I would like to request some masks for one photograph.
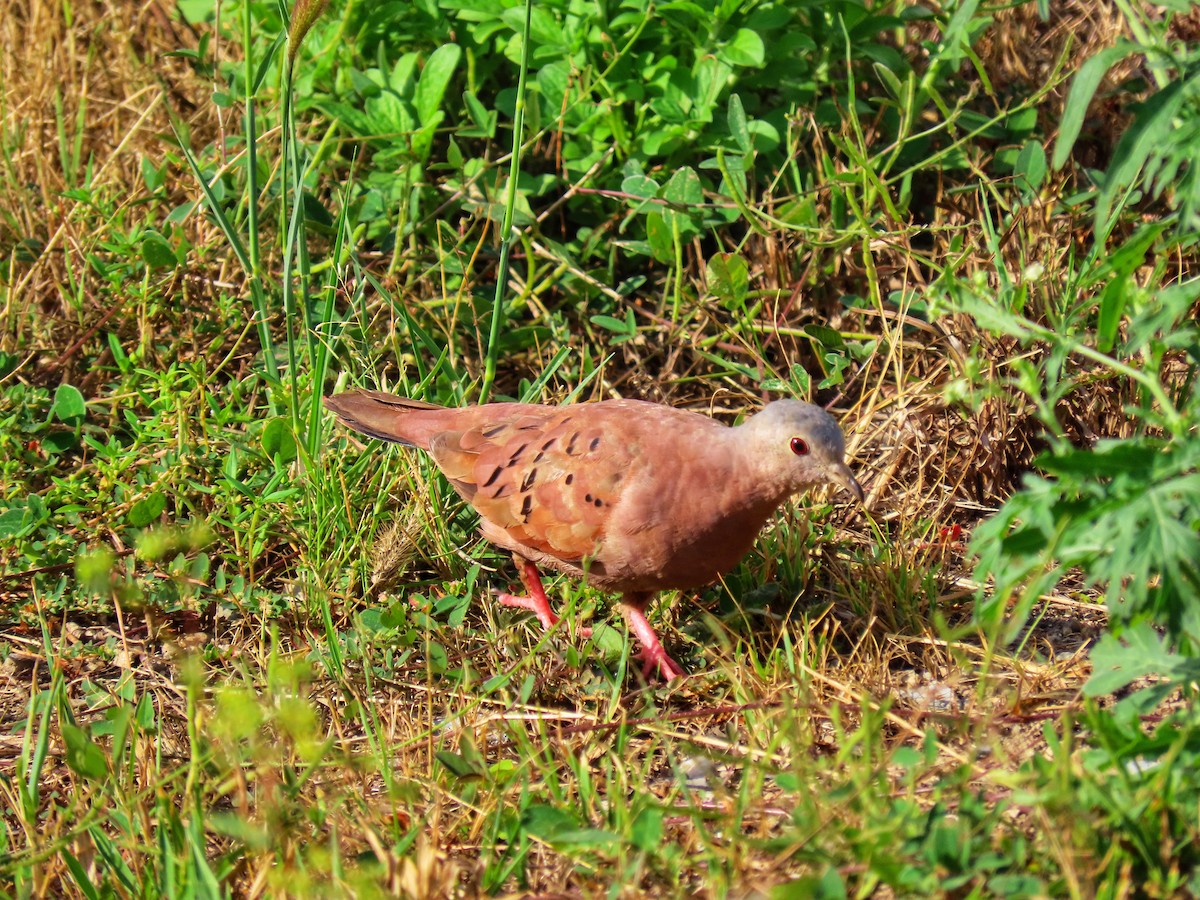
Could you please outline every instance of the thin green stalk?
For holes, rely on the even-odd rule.
[[[256,316],[266,371],[273,382],[278,382],[278,372],[274,355],[274,345],[270,330],[268,305],[262,279],[260,230],[258,202],[259,188],[257,177],[257,132],[255,94],[257,85],[253,69],[254,61],[250,4],[243,6],[244,95],[245,109],[247,232],[246,260],[245,265],[250,281],[249,285]],[[272,416],[278,413],[275,395],[275,384],[270,384],[268,392],[268,402]]]
[[[503,304],[509,266],[512,224],[515,206],[517,185],[520,168],[526,92],[525,87],[529,61],[532,6],[532,0],[525,0],[525,17],[522,36],[522,50],[513,125],[512,147],[497,278],[486,356],[484,376],[480,388],[480,404],[488,401],[495,378],[499,347],[499,337],[503,322],[504,311]]]
[[[298,431],[299,419],[299,402],[297,381],[298,367],[295,326],[296,310],[292,264],[295,245],[298,236],[300,203],[296,201],[296,193],[291,191],[292,206],[289,206],[289,191],[292,187],[289,182],[294,164],[291,135],[291,109],[293,74],[293,55],[290,51],[284,67],[284,85],[282,95],[280,226],[284,239],[282,286],[288,368],[289,389],[291,398],[290,411],[294,433]]]
[[[334,316],[339,275],[350,238],[349,231],[350,179],[343,190],[339,214],[335,230],[335,241],[324,285],[324,304],[315,327],[322,327],[332,323]],[[329,343],[336,335],[327,332],[316,337],[314,355],[311,360],[313,396],[309,411],[309,420],[306,439],[310,457],[315,458],[320,442],[321,424],[323,420],[320,399],[329,362]],[[356,279],[357,291],[361,293],[361,279]]]
[[[248,250],[251,277],[258,280],[261,276],[260,259],[260,238],[258,214],[257,142],[253,68],[253,44],[251,34],[251,4],[243,5],[243,35],[245,111],[246,167]]]

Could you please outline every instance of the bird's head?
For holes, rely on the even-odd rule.
[[[771,403],[741,425],[738,429],[758,465],[780,486],[782,493],[792,493],[823,483],[834,483],[851,492],[861,504],[864,499],[863,491],[844,459],[846,441],[835,419],[820,407],[798,400],[779,400]]]

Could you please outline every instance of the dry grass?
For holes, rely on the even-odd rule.
[[[831,246],[786,233],[749,237],[741,248],[766,299],[751,330],[735,330],[715,301],[672,323],[654,299],[638,305],[639,321],[663,326],[618,346],[587,394],[639,396],[733,416],[758,403],[760,393],[695,350],[707,339],[729,359],[785,378],[793,365],[814,369],[814,346],[801,332],[811,321],[879,341],[848,383],[820,395],[842,420],[868,499],[865,512],[812,500],[782,516],[740,573],[738,588],[774,581],[783,569],[794,594],[742,603],[743,590],[681,598],[660,614],[696,676],[656,689],[613,677],[620,660],[556,635],[545,637],[484,599],[508,574],[481,574],[464,624],[451,628],[437,605],[463,590],[464,559],[504,565],[449,524],[448,495],[421,465],[378,456],[357,483],[334,460],[312,461],[307,475],[338,483],[361,540],[332,568],[307,528],[286,522],[262,543],[234,544],[228,522],[214,516],[220,548],[258,582],[239,599],[197,612],[105,604],[90,617],[56,604],[30,569],[0,575],[0,599],[11,612],[0,638],[0,782],[9,866],[25,866],[32,895],[85,896],[67,856],[91,877],[109,871],[96,832],[109,836],[136,883],[164,883],[147,837],[169,831],[174,852],[207,854],[234,896],[324,896],[334,892],[408,896],[754,896],[858,852],[848,833],[913,824],[881,812],[891,800],[952,810],[965,793],[1008,804],[1007,825],[1044,849],[1082,896],[1094,888],[1086,850],[1056,842],[1059,823],[1012,794],[1016,770],[1047,750],[1045,725],[1081,708],[1089,644],[1105,625],[1101,609],[1078,596],[1055,596],[1019,652],[997,652],[963,629],[974,591],[965,545],[972,528],[1013,492],[1041,445],[1035,412],[1021,396],[996,394],[971,407],[944,399],[973,354],[998,380],[1018,357],[1043,353],[988,334],[964,316],[928,320],[895,303],[846,308],[843,295],[914,298],[926,291],[958,241],[980,250],[961,267],[991,280],[1041,267],[1030,304],[1047,310],[1081,230],[1054,202],[1071,187],[1064,175],[990,253],[980,223],[1005,212],[990,192],[941,192],[930,198],[932,244],[912,245],[917,229],[901,221],[875,240]],[[17,377],[32,384],[73,383],[95,397],[113,360],[106,334],[145,351],[138,364],[153,369],[181,359],[236,383],[254,367],[243,319],[199,335],[189,326],[222,320],[238,277],[211,222],[191,214],[180,231],[193,248],[186,266],[160,279],[144,304],[88,261],[108,254],[106,226],[148,202],[166,209],[197,197],[171,140],[171,111],[206,145],[230,124],[207,99],[213,86],[170,52],[198,41],[163,5],[83,4],[68,26],[59,8],[14,0],[0,20],[0,72],[4,84],[0,246],[12,261],[0,326],[0,347],[26,359]],[[1002,11],[975,51],[994,92],[1024,91],[1051,79],[1061,56],[1077,61],[1112,43],[1121,21],[1107,5],[1076,0],[1041,22],[1030,5]],[[82,722],[100,723],[128,692],[149,703],[153,725],[108,751],[110,779],[83,778],[59,727],[64,713],[37,705],[47,695]],[[617,840],[580,853],[520,824],[534,793],[624,836],[643,810],[663,810],[658,855]],[[1081,377],[1061,412],[1075,442],[1129,434],[1129,386]],[[366,264],[416,307],[442,300],[439,279],[391,273],[382,255]],[[89,544],[110,547],[145,580],[179,578],[169,562],[135,559],[100,515]],[[46,728],[49,737],[34,810],[19,796],[31,743]],[[540,347],[505,361],[502,391],[541,371],[556,348]],[[1089,144],[1097,166],[1123,120],[1103,107]],[[702,295],[708,245],[688,247],[686,276]],[[153,196],[143,184],[142,159],[167,162],[166,189]],[[395,627],[356,631],[356,612],[390,608]],[[381,332],[395,312],[372,295],[362,325]],[[180,418],[213,416],[200,391],[183,394]],[[1040,110],[1047,134],[1060,116],[1061,87]],[[500,873],[521,847],[524,881]],[[374,545],[373,572],[363,580],[352,572]],[[664,297],[662,274],[653,272],[643,297]],[[216,491],[218,471],[196,468],[196,482]],[[200,847],[188,845],[187,827],[203,819]],[[115,418],[128,396],[97,400]],[[911,748],[923,761],[896,764],[896,749]],[[408,605],[417,594],[435,607],[428,617]],[[454,775],[438,754],[453,754],[466,771]],[[565,376],[547,394],[560,397],[573,386]],[[430,312],[453,341],[456,325]],[[331,631],[315,611],[328,604]]]

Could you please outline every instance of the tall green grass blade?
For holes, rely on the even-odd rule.
[[[254,43],[251,30],[251,16],[252,4],[246,2],[243,6],[243,55],[245,95],[243,99],[245,108],[244,116],[245,128],[244,138],[246,150],[246,185],[248,261],[252,278],[258,279],[262,278],[261,263],[261,238],[259,224],[257,154],[257,128],[255,110],[255,96],[252,73],[254,57]]]
[[[88,833],[99,855],[109,870],[120,883],[123,888],[133,896],[140,894],[136,877],[118,849],[100,826],[93,826],[88,829]],[[170,865],[167,857],[163,857],[162,865],[166,866]]]
[[[311,362],[312,372],[312,390],[306,439],[310,458],[316,457],[321,441],[323,415],[321,401],[327,374],[332,343],[338,339],[340,328],[335,327],[338,288],[342,271],[342,259],[348,252],[349,226],[350,185],[349,180],[343,188],[338,217],[335,224],[334,243],[325,275],[323,288],[324,302],[313,328],[316,336],[314,357]],[[355,293],[362,294],[364,281],[356,278]]]
[[[185,132],[178,120],[172,117],[173,128],[181,151],[203,193],[209,213],[217,224],[242,268],[247,275],[263,357],[265,373],[271,387],[280,386],[280,375],[276,361],[274,340],[270,328],[270,316],[262,281],[255,275],[253,266],[245,245],[204,176],[200,166],[185,137]],[[273,416],[278,413],[273,390],[269,400]]]
[[[486,353],[484,374],[479,393],[479,403],[486,403],[490,397],[495,377],[499,351],[499,338],[504,325],[504,298],[506,293],[512,235],[512,225],[520,170],[526,96],[526,82],[530,57],[531,35],[532,0],[525,0],[525,15],[522,36],[522,48],[513,125],[510,165],[505,209],[501,231],[502,238],[500,248],[496,289],[493,305]]]
[[[1066,163],[1079,134],[1094,95],[1101,81],[1114,64],[1138,51],[1135,46],[1126,41],[1121,41],[1115,45],[1102,51],[1091,57],[1080,67],[1073,80],[1064,107],[1051,164],[1055,170],[1060,170]]]

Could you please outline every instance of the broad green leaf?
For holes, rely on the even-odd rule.
[[[264,451],[269,458],[276,459],[282,463],[288,463],[295,459],[297,451],[296,441],[289,422],[284,417],[278,417],[269,421],[262,432],[261,443]]]
[[[578,829],[579,825],[578,821],[566,811],[560,808],[534,802],[521,813],[521,827],[530,834],[544,840],[553,840],[557,835]]]
[[[677,171],[665,185],[663,191],[663,197],[672,203],[684,206],[698,206],[704,202],[703,191],[699,177],[692,167],[685,166]]]
[[[748,265],[740,255],[729,253],[718,253],[709,260],[706,270],[706,277],[708,288],[720,300],[725,308],[731,310],[744,308],[749,288]]]
[[[1125,630],[1119,639],[1108,633],[1100,639],[1092,650],[1090,656],[1094,671],[1084,687],[1084,693],[1088,696],[1103,696],[1120,689],[1139,677],[1158,671],[1170,662],[1170,655],[1161,638],[1147,622]]]
[[[654,258],[662,262],[670,262],[674,255],[674,239],[671,229],[660,212],[652,212],[647,216],[646,225],[646,233]]]
[[[115,561],[115,557],[112,550],[104,546],[93,551],[81,553],[76,556],[75,565],[76,578],[85,588],[95,591],[106,589],[109,585]]]
[[[1114,345],[1118,330],[1126,305],[1129,290],[1131,286],[1127,278],[1117,277],[1111,280],[1101,294],[1097,324],[1097,348],[1104,353],[1110,351]]]
[[[1017,187],[1024,193],[1035,194],[1041,190],[1047,171],[1045,151],[1040,142],[1036,140],[1029,140],[1023,146],[1017,157],[1014,167],[1014,174]]]
[[[823,346],[829,349],[839,350],[845,347],[845,342],[842,336],[837,330],[815,323],[811,323],[805,326],[805,333],[817,341]]]
[[[166,496],[159,492],[155,492],[134,503],[127,516],[128,523],[134,527],[145,527],[159,518],[165,510],[166,504]]]
[[[662,844],[664,813],[662,809],[657,807],[648,807],[640,812],[635,819],[630,830],[630,842],[639,849],[647,853],[655,851]]]
[[[613,332],[623,334],[628,332],[627,321],[605,314],[598,314],[590,317],[590,321],[597,326]]]
[[[625,193],[641,199],[629,199],[630,204],[637,208],[642,206],[644,201],[657,198],[660,186],[650,177],[639,174],[627,175],[622,181],[621,190]]]
[[[463,93],[463,97],[467,111],[476,127],[482,135],[490,138],[494,136],[498,118],[496,111],[487,109],[479,100],[473,92],[468,90]]]
[[[1113,205],[1119,195],[1133,184],[1151,155],[1169,143],[1174,129],[1176,116],[1187,95],[1184,81],[1174,81],[1139,105],[1133,122],[1127,127],[1118,143],[1105,176],[1104,184],[1096,203],[1094,229],[1099,236],[1107,232]]]
[[[444,750],[435,752],[435,758],[452,774],[457,778],[467,780],[475,780],[483,777],[484,773],[479,771],[470,761],[458,754]]]
[[[610,846],[620,842],[620,838],[614,832],[602,829],[587,828],[559,832],[547,840],[556,845],[566,845],[586,847],[601,847]]]
[[[144,237],[141,244],[141,254],[144,261],[150,268],[156,269],[173,268],[178,265],[178,260],[170,244],[162,235],[155,232],[148,232]]]
[[[61,422],[71,425],[77,425],[82,422],[86,414],[86,404],[82,394],[77,388],[68,384],[62,384],[56,389],[50,413]]]
[[[25,509],[18,507],[11,507],[0,514],[0,539],[11,539],[21,536],[29,530],[33,524],[27,514]]]
[[[733,39],[722,47],[718,52],[720,57],[731,64],[740,66],[753,67],[761,67],[765,60],[765,45],[759,34],[746,28],[739,28]]]
[[[91,780],[99,781],[108,777],[107,757],[101,747],[92,741],[86,730],[63,720],[59,725],[65,747],[65,761],[71,770]]]
[[[461,48],[455,44],[446,44],[434,51],[427,60],[418,82],[415,94],[415,105],[418,119],[423,127],[433,121],[434,115],[439,109],[449,84],[461,57]]]
[[[891,67],[877,62],[873,64],[873,69],[879,79],[887,88],[893,99],[902,100],[905,95],[902,83]]]
[[[1136,46],[1126,41],[1120,41],[1114,46],[1101,51],[1087,60],[1079,69],[1072,83],[1065,105],[1051,164],[1055,170],[1061,169],[1066,162],[1080,131],[1093,96],[1100,82],[1112,66],[1132,53],[1141,52]]]
[[[401,56],[387,76],[386,85],[399,96],[411,100],[415,92],[419,59],[419,55],[415,52],[410,51]],[[380,86],[384,84],[381,74],[376,68],[365,73],[368,78],[373,80],[377,79]]]
[[[747,117],[741,100],[738,94],[734,93],[730,96],[727,113],[727,124],[730,132],[739,149],[744,153],[749,153],[752,149],[752,142],[748,126]]]

